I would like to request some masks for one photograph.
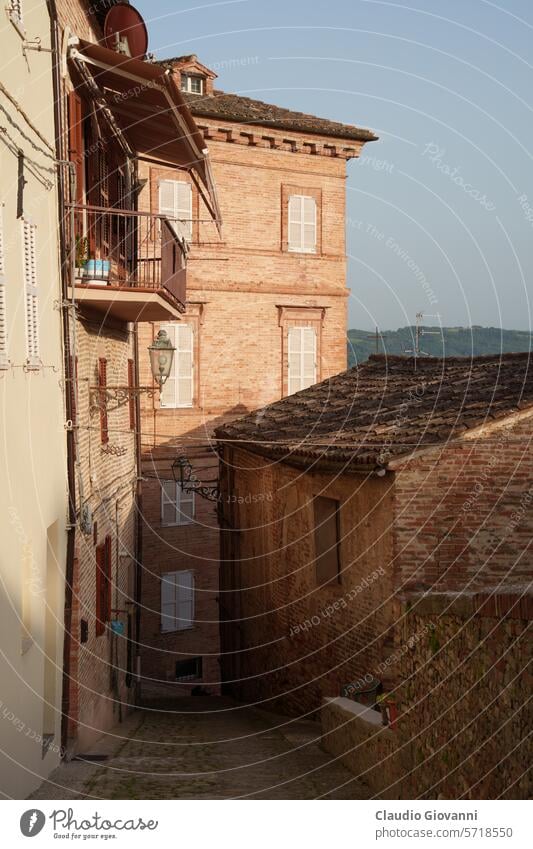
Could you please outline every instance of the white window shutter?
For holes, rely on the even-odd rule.
[[[5,268],[4,245],[3,218],[3,208],[0,203],[0,367],[7,364],[8,360],[7,351],[7,325],[6,306],[5,283]]]
[[[23,229],[23,254],[25,289],[25,306],[27,353],[28,362],[32,365],[38,365],[40,352],[38,314],[37,260],[36,253],[36,226],[25,219],[22,223]]]
[[[161,631],[167,631],[183,630],[192,627],[194,619],[194,573],[188,570],[167,573],[162,575],[161,584]]]
[[[171,631],[176,630],[176,606],[174,573],[167,573],[162,576],[161,583],[161,631]]]
[[[176,340],[175,369],[177,384],[177,407],[191,407],[193,404],[193,334],[191,325],[183,323],[176,326]]]
[[[162,387],[160,395],[160,406],[163,408],[175,408],[177,404],[176,389],[177,385],[176,376],[176,363],[178,352],[177,349],[174,354],[173,363],[169,376]],[[161,327],[161,330],[165,330],[170,339],[173,346],[176,347],[176,324],[169,324]]]
[[[313,385],[317,380],[316,355],[316,333],[314,329],[309,327],[291,327],[288,331],[288,394],[292,394]]]
[[[176,483],[173,479],[172,481],[161,481],[161,525],[172,525],[176,524]]]
[[[317,221],[316,200],[311,196],[290,195],[288,205],[288,247],[290,251],[311,253],[316,251],[317,233]]]
[[[192,241],[192,187],[190,183],[182,180],[160,180],[159,185],[159,213],[177,222],[177,230],[180,236],[189,241]]]
[[[176,502],[177,508],[177,524],[187,524],[194,521],[194,510],[195,506],[194,497],[194,492],[187,492],[183,490],[179,484],[177,484],[177,498]]]

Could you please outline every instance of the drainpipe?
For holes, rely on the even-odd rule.
[[[141,692],[140,681],[140,637],[141,615],[142,569],[142,487],[141,464],[141,414],[140,393],[136,392],[135,397],[135,436],[137,472],[136,501],[135,499],[136,513],[135,566],[135,587],[134,591],[135,609],[135,629],[134,676],[136,680],[136,701],[139,701]],[[139,386],[139,358],[138,325],[135,323],[133,332],[134,354],[134,385]]]
[[[70,665],[72,613],[76,521],[76,502],[74,448],[74,432],[70,428],[67,432],[67,465],[68,511],[67,540],[65,572],[64,631],[62,692],[61,737],[61,757],[65,757],[68,740],[68,720],[70,709]],[[61,104],[60,55],[57,11],[55,0],[46,0],[50,21],[53,95],[54,101],[54,121],[56,137],[56,156],[60,170],[63,154],[62,148],[63,126]],[[67,251],[64,225],[65,205],[61,175],[59,173],[58,186],[58,207],[60,242],[61,284],[61,296],[63,302],[67,300],[68,276],[66,272],[68,252]],[[70,352],[69,319],[69,310],[62,308],[64,364],[66,386],[70,388],[74,377]],[[72,419],[72,393],[67,390],[65,401],[67,421]]]

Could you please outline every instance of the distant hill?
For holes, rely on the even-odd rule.
[[[421,351],[433,356],[466,356],[518,352],[533,350],[533,335],[527,331],[503,330],[499,328],[478,326],[466,327],[438,327],[424,326],[420,344]],[[381,330],[382,337],[379,341],[379,353],[402,354],[414,347],[415,326],[408,326],[392,330]],[[368,359],[369,355],[376,352],[375,335],[370,331],[351,329],[348,333],[348,362],[350,367]]]

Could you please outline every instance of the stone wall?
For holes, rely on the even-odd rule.
[[[530,776],[531,750],[526,737],[531,728],[532,712],[526,701],[531,691],[531,677],[526,668],[532,652],[530,624],[533,614],[533,597],[514,592],[509,594],[451,595],[447,594],[405,598],[398,604],[394,656],[397,661],[398,686],[391,693],[397,701],[400,715],[396,729],[380,728],[359,711],[347,711],[341,700],[325,704],[322,710],[324,748],[341,758],[351,770],[369,783],[373,793],[382,798],[530,798],[532,789]]]

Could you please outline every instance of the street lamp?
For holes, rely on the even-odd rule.
[[[153,377],[161,389],[164,384],[169,377],[172,366],[175,349],[168,335],[164,329],[160,329],[158,333],[157,337],[149,347],[150,364]]]

